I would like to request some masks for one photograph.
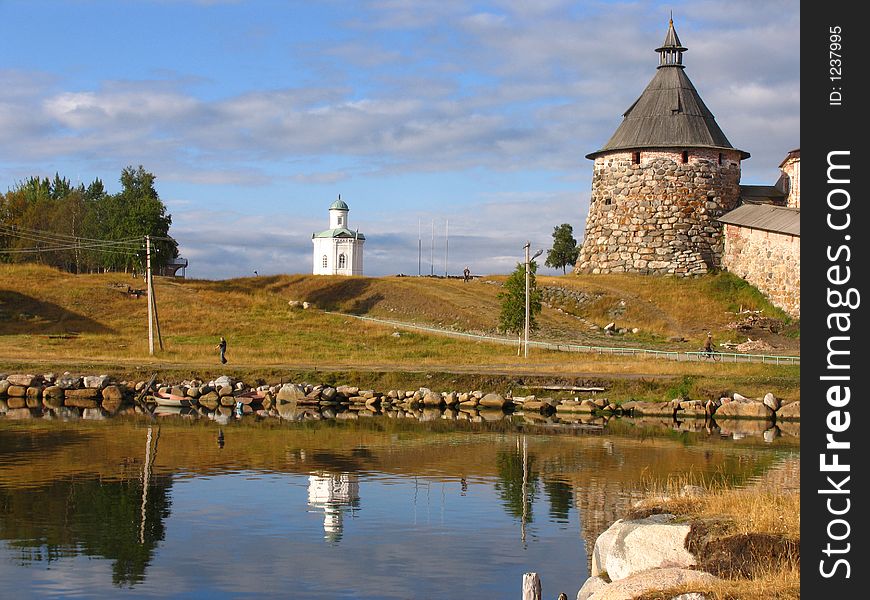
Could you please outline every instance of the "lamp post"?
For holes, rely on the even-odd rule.
[[[530,258],[529,254],[530,248],[530,241],[524,245],[525,257],[525,310],[524,333],[524,357],[528,358],[528,348],[530,324],[530,262],[542,254],[543,250],[539,250]]]

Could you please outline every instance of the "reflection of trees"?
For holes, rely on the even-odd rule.
[[[143,524],[142,500],[143,490],[141,480],[101,481],[97,480],[75,481],[58,481],[38,489],[0,489],[0,538],[8,540],[10,547],[19,549],[21,563],[55,561],[62,557],[80,555],[99,556],[113,561],[113,583],[122,586],[141,582],[158,542],[164,538],[164,520],[169,516],[171,477],[155,477],[150,480]]]
[[[551,480],[543,482],[544,491],[548,497],[550,506],[550,517],[552,521],[567,522],[570,510],[573,506],[573,493],[571,485],[561,480]]]
[[[528,454],[526,466],[526,480],[525,499],[526,509],[524,515],[523,478],[523,455],[521,451],[498,451],[496,458],[496,465],[499,479],[495,483],[495,487],[508,513],[519,518],[524,518],[526,522],[532,523],[532,505],[538,490],[539,473],[534,470],[535,458]]]

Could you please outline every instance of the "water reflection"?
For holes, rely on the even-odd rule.
[[[341,540],[343,528],[343,513],[358,508],[360,503],[358,478],[356,474],[348,473],[324,473],[309,476],[308,491],[308,503],[309,507],[322,511],[324,516],[323,524],[324,534],[324,539],[330,542],[337,542]]]
[[[22,598],[64,595],[56,588],[46,589],[40,581],[52,574],[66,585],[76,572],[82,576],[74,595],[92,598],[112,597],[120,586],[146,597],[169,590],[192,597],[263,595],[281,597],[291,585],[299,598],[515,597],[523,571],[538,570],[551,591],[576,592],[586,573],[585,547],[644,493],[649,481],[690,473],[711,475],[734,486],[764,474],[783,457],[797,452],[780,437],[772,443],[688,434],[636,438],[598,435],[534,435],[504,429],[497,423],[462,426],[436,421],[361,419],[353,423],[330,421],[285,423],[244,418],[220,425],[201,419],[136,419],[0,422],[0,579],[22,581]],[[476,576],[455,581],[473,563]],[[78,555],[91,559],[84,571]],[[107,575],[95,569],[105,562]]]

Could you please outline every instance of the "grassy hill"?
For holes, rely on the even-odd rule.
[[[35,265],[1,265],[0,270],[0,364],[110,365],[116,368],[153,367],[193,370],[218,367],[215,346],[221,334],[229,340],[227,368],[278,369],[289,367],[316,369],[423,370],[514,373],[527,372],[645,376],[682,375],[732,379],[739,377],[796,381],[799,369],[752,365],[685,363],[534,350],[527,360],[517,356],[515,347],[403,330],[350,317],[356,315],[427,325],[442,329],[492,334],[496,330],[499,308],[498,294],[504,277],[489,277],[466,283],[455,279],[404,277],[332,277],[301,275],[266,276],[217,281],[156,278],[155,285],[164,350],[148,356],[146,299],[129,294],[127,288],[144,288],[143,281],[124,274],[74,275]],[[700,348],[705,330],[713,329],[716,341],[746,338],[728,327],[740,307],[764,311],[765,316],[784,317],[743,281],[724,274],[688,280],[653,277],[569,275],[539,278],[539,287],[566,292],[543,310],[535,338],[607,346],[636,346],[688,350]],[[639,328],[638,334],[606,335],[601,326],[613,321],[621,328]],[[793,352],[798,343],[794,337],[778,335],[780,353]],[[313,310],[290,307],[289,300],[312,302]]]

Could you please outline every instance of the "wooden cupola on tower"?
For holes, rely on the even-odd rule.
[[[641,94],[623,114],[623,119],[604,147],[586,156],[594,162],[592,192],[584,239],[576,267],[577,272],[626,272],[696,275],[719,267],[722,251],[721,228],[715,218],[736,206],[739,200],[740,161],[749,157],[749,153],[735,148],[722,131],[685,72],[682,54],[688,50],[682,45],[671,17],[664,41],[655,51],[660,55],[655,74]]]

